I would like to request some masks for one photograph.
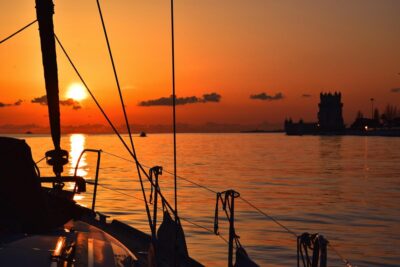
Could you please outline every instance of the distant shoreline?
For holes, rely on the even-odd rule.
[[[392,137],[400,137],[400,129],[396,128],[394,129],[378,129],[364,130],[346,129],[342,131],[310,131],[306,132],[298,131],[286,131],[286,135],[291,136],[313,135],[314,136],[371,136]]]
[[[276,134],[284,134],[287,136],[362,136],[391,137],[400,137],[400,130],[390,131],[387,130],[383,131],[379,130],[361,131],[348,131],[340,133],[336,132],[302,133],[304,134],[294,133],[288,134],[281,130],[246,130],[242,131],[237,131],[215,132],[178,132],[178,134]],[[35,137],[49,137],[52,135],[49,133],[23,133],[0,133],[0,136],[12,136]],[[77,134],[92,135],[115,135],[112,132],[108,133],[98,133],[76,132],[72,132],[68,133],[63,133],[62,136]],[[172,132],[151,132],[146,135],[150,136],[154,134],[172,134]],[[132,136],[135,137],[139,137],[141,133],[133,133]],[[129,133],[120,133],[123,135],[127,135]]]
[[[177,134],[230,134],[253,133],[286,133],[282,130],[245,130],[243,131],[217,131],[203,132],[187,131],[179,132],[178,130]],[[52,134],[50,133],[44,133],[42,132],[34,133],[16,132],[12,133],[8,132],[9,133],[0,133],[0,137],[2,135],[8,135],[31,136],[49,136]],[[116,133],[112,132],[97,132],[99,133],[93,132],[94,133],[86,132],[67,132],[61,134],[64,135],[78,134],[93,135],[113,135]],[[149,135],[154,134],[172,134],[172,132],[145,132]],[[132,136],[138,136],[141,134],[139,133],[132,133]],[[129,133],[125,132],[120,132],[120,134],[126,135]]]
[[[240,133],[283,133],[286,131],[282,130],[243,130],[245,131],[240,131]]]

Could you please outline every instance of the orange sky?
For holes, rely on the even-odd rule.
[[[349,125],[359,109],[370,115],[370,97],[375,98],[375,106],[382,108],[389,103],[400,106],[400,92],[394,93],[390,89],[400,87],[400,1],[391,0],[370,1],[366,0],[342,1],[274,1],[260,0],[244,1],[186,0],[175,2],[176,58],[176,88],[178,97],[201,96],[207,93],[217,93],[222,96],[220,102],[189,104],[177,107],[177,121],[183,123],[260,124],[266,122],[275,125],[281,125],[286,116],[290,116],[297,120],[301,117],[308,121],[316,120],[318,97],[320,91],[341,91],[343,95],[345,121]],[[135,124],[167,124],[171,122],[171,108],[166,106],[139,107],[138,102],[170,96],[171,92],[171,78],[169,0],[138,1],[123,0],[119,1],[101,1],[111,43],[130,121]],[[54,24],[56,32],[94,93],[117,125],[123,123],[116,87],[95,1],[54,0],[55,6]],[[47,125],[47,107],[31,103],[31,99],[45,95],[44,82],[37,24],[0,46],[0,103],[11,104],[21,99],[22,105],[0,107],[0,125],[11,124],[30,124]],[[0,1],[0,40],[35,19],[35,0],[25,1]],[[70,107],[61,107],[63,125],[106,124],[91,99],[81,100],[82,109],[74,110]],[[60,98],[65,99],[68,86],[79,80],[58,48]],[[264,93],[273,96],[281,92],[285,98],[271,101],[250,99],[250,95]],[[303,94],[312,95],[306,99]]]

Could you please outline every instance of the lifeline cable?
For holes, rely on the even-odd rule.
[[[115,189],[104,185],[99,183],[97,183],[98,186],[104,188],[108,190],[113,191],[122,195],[123,195],[134,198],[135,199],[143,201],[145,200],[143,199],[130,194],[122,192],[121,189]],[[94,186],[95,183],[91,181],[86,181],[86,183],[91,184],[93,184]]]
[[[188,179],[182,176],[177,175],[177,178],[184,180],[198,187],[208,191],[214,194],[218,193],[214,190],[208,187],[195,182]],[[134,161],[130,160],[112,153],[105,151],[103,151],[103,153],[120,159],[129,162],[134,163]],[[174,173],[167,170],[163,169],[163,172],[172,175],[174,175]],[[150,168],[150,167],[144,164],[141,164],[143,167]]]
[[[108,190],[113,191],[122,195],[128,196],[141,201],[144,201],[144,199],[135,196],[121,191],[120,189],[116,189],[111,187],[105,186],[102,184],[97,183],[99,184],[97,185]],[[214,235],[214,231],[206,227],[194,222],[191,220],[187,218],[182,217],[178,217],[181,218],[179,219],[186,222],[190,224],[206,231]],[[229,243],[228,242],[225,237],[221,236],[223,235],[218,235],[225,243]],[[94,184],[93,182],[87,181],[90,184]],[[158,208],[161,210],[162,210],[162,208]]]
[[[276,219],[270,215],[269,215],[253,204],[249,201],[240,196],[239,198],[244,202],[250,206],[260,214],[265,216],[265,217],[269,219],[292,235],[297,238],[297,234],[284,225]],[[342,261],[347,267],[351,267],[353,266],[350,262],[350,261],[343,257],[335,248],[331,243],[328,243],[328,245]],[[177,177],[186,181],[203,189],[213,193],[217,193],[216,191],[206,186],[199,184],[181,176],[177,176]],[[103,151],[103,153],[110,155],[125,161],[132,162],[131,160],[122,157],[109,152]],[[173,175],[173,173],[163,169],[163,172]],[[143,167],[150,168],[147,166],[142,164]]]

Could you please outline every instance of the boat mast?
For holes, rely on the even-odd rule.
[[[46,155],[48,163],[53,166],[53,170],[56,176],[60,176],[63,169],[63,165],[67,163],[68,153],[60,148],[60,135],[61,137],[60,122],[58,76],[55,43],[53,23],[54,5],[52,0],[35,0],[36,4],[36,11],[39,28],[42,56],[42,60],[43,64],[46,90],[49,117],[51,133],[54,146],[54,150],[46,152]]]

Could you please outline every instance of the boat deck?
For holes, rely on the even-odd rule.
[[[60,263],[72,263],[76,266],[140,266],[137,264],[138,259],[129,249],[116,239],[109,234],[94,226],[84,222],[71,220],[61,229],[56,230],[43,234],[10,236],[9,238],[2,238],[3,242],[0,246],[0,266],[59,266]]]

